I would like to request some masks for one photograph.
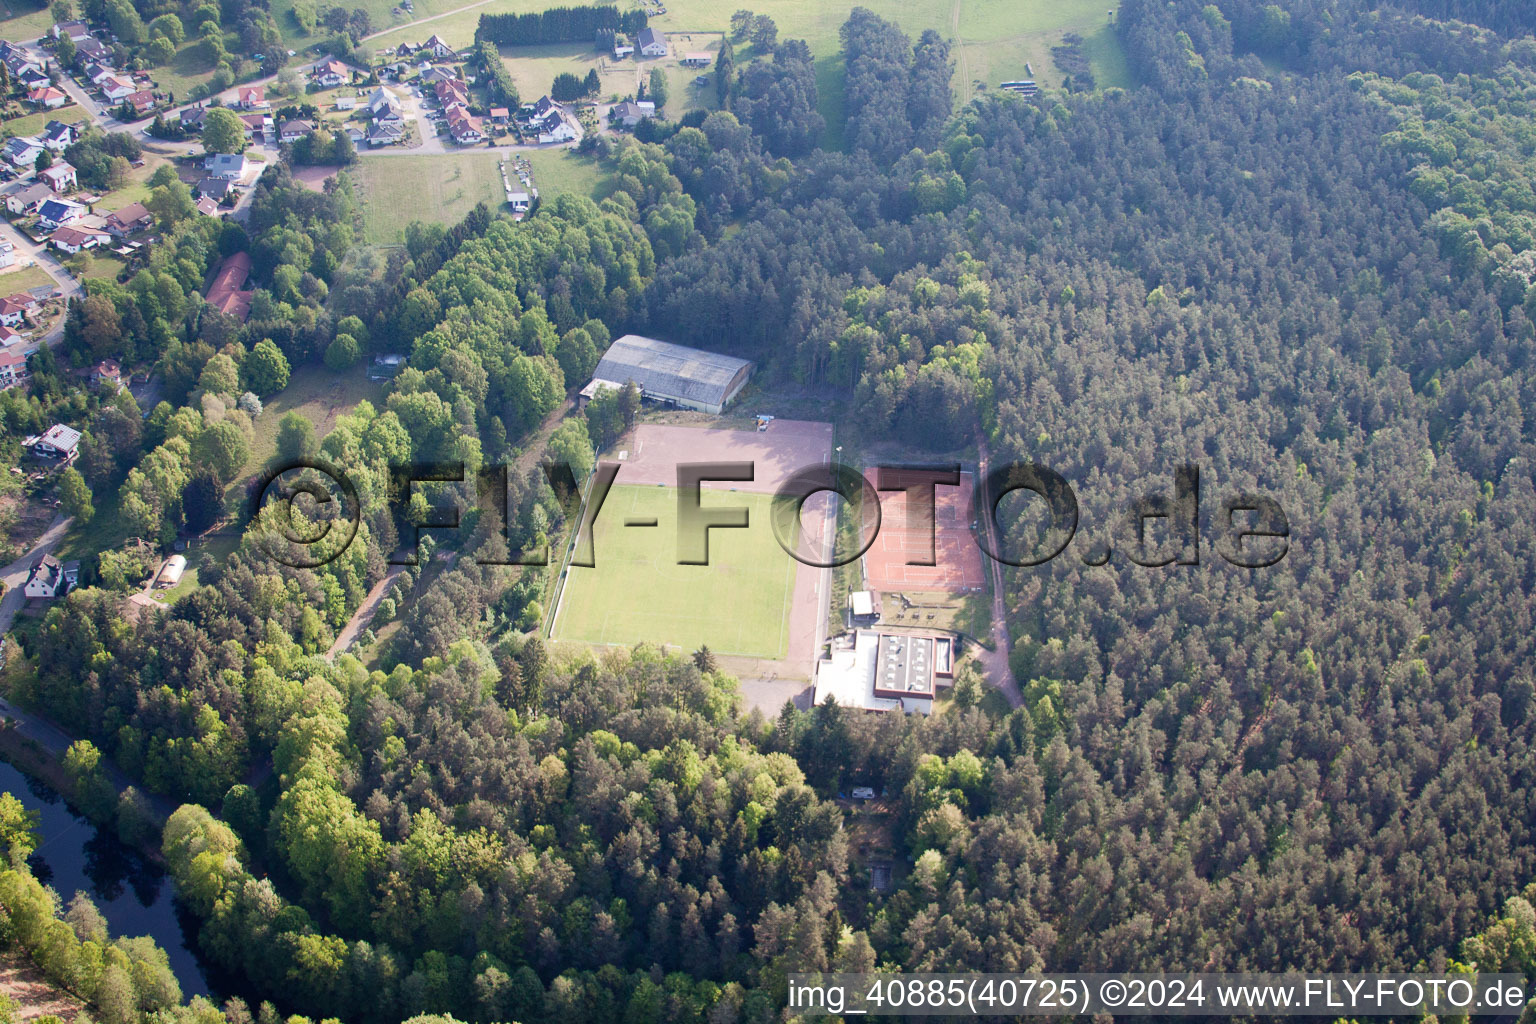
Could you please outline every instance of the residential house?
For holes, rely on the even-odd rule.
[[[62,424],[55,424],[42,435],[28,438],[23,442],[23,446],[30,449],[33,455],[40,458],[59,460],[66,462],[73,461],[78,452],[81,435],[79,431]]]
[[[196,200],[196,208],[201,215],[208,216],[216,216],[218,212],[218,202],[209,196],[205,195]]]
[[[110,62],[112,58],[112,51],[105,43],[94,37],[89,37],[76,43],[76,53],[78,58],[85,61],[98,62]]]
[[[39,172],[37,178],[47,184],[54,192],[61,194],[78,186],[77,170],[67,162],[61,162],[52,165]]]
[[[279,136],[280,141],[285,144],[295,143],[314,131],[314,126],[305,120],[291,120],[283,123],[280,129]]]
[[[41,308],[42,302],[30,292],[23,291],[3,297],[0,301],[8,302],[14,307],[19,307],[29,314]],[[35,344],[28,354],[37,350]]]
[[[85,78],[97,87],[107,78],[115,74],[115,69],[107,63],[86,62],[83,73]]]
[[[310,76],[311,82],[319,88],[336,88],[351,80],[352,69],[346,64],[338,60],[333,59],[314,66]]]
[[[626,127],[633,127],[641,121],[655,116],[655,106],[653,102],[647,101],[626,101],[612,107],[610,111],[610,118]]]
[[[225,179],[234,182],[240,180],[247,172],[248,164],[244,154],[210,154],[205,158],[204,165],[205,173],[208,177]]]
[[[65,123],[57,120],[50,120],[37,140],[45,147],[56,153],[60,153],[79,139],[81,132],[79,126]]]
[[[640,54],[647,57],[665,57],[668,52],[668,41],[664,34],[653,28],[648,27],[637,33],[637,41]]]
[[[97,389],[110,388],[115,391],[120,391],[122,387],[122,373],[120,364],[114,359],[105,359],[92,368],[89,379],[92,387]]]
[[[416,53],[419,47],[404,41],[394,48],[394,54],[400,57],[408,57]],[[388,53],[388,50],[382,52]]]
[[[437,100],[445,108],[456,102],[464,105],[468,105],[468,92],[467,87],[463,81],[455,79],[437,81],[434,87]]]
[[[262,142],[271,143],[275,138],[275,127],[274,120],[270,114],[254,113],[238,115],[243,124],[247,138],[253,140],[259,137]]]
[[[138,115],[143,116],[150,112],[156,106],[156,97],[153,90],[139,90],[124,98],[124,102],[130,105]]]
[[[202,131],[207,118],[207,108],[203,105],[199,104],[183,109],[180,114],[180,125],[185,131],[197,133]]]
[[[552,113],[559,113],[562,109],[546,95],[540,98],[532,107],[531,114],[531,119],[537,121],[545,119]]]
[[[453,56],[455,51],[439,36],[434,34],[418,47],[416,53],[441,59]]]
[[[59,227],[50,237],[49,241],[54,247],[66,253],[71,254],[110,243],[111,235],[105,230],[97,228],[86,228],[74,226]]]
[[[29,90],[27,94],[27,101],[33,105],[48,110],[58,109],[69,103],[67,94],[61,90],[50,85],[41,85]]]
[[[38,156],[46,150],[35,138],[18,136],[7,140],[0,149],[0,154],[6,161],[19,168],[30,168],[35,164]]]
[[[25,325],[28,306],[9,297],[0,298],[0,325],[13,329]]]
[[[26,49],[9,41],[0,41],[0,61],[4,62],[13,79],[25,82],[31,77],[40,75],[44,78],[42,65],[37,62]]]
[[[242,251],[231,255],[222,262],[209,287],[206,297],[208,303],[226,314],[243,321],[249,317],[253,291],[243,290],[252,268],[252,261],[249,253]]]
[[[369,129],[366,137],[368,144],[372,147],[378,147],[399,144],[405,141],[405,129],[399,122],[375,122]]]
[[[213,177],[205,177],[197,183],[196,190],[201,197],[210,198],[216,202],[222,202],[233,190],[234,185],[230,179]]]
[[[107,215],[105,219],[105,229],[114,236],[122,237],[150,226],[154,223],[154,217],[141,202],[135,202]]]
[[[45,229],[50,230],[60,228],[77,222],[89,212],[87,207],[77,202],[55,197],[40,204],[37,211],[39,224]]]
[[[79,570],[79,561],[63,563],[50,554],[42,556],[30,571],[23,588],[25,597],[48,599],[64,596],[77,584]]]
[[[553,114],[547,123],[540,125],[538,140],[540,144],[562,143],[575,140],[579,134],[575,128],[563,119],[557,119]]]
[[[46,184],[36,181],[17,185],[4,195],[4,203],[7,211],[14,215],[23,215],[35,212],[40,204],[53,197],[54,193]]]
[[[269,105],[265,97],[264,86],[253,85],[240,87],[237,91],[234,107],[244,110],[257,110],[266,109]]]
[[[368,104],[370,114],[375,122],[399,122],[403,120],[403,109],[397,97],[381,86],[376,89],[369,97]]]
[[[634,54],[635,48],[633,45],[616,39],[613,48],[613,55],[615,60],[622,60]]]
[[[50,29],[48,34],[53,39],[57,40],[67,36],[75,43],[91,37],[91,33],[86,22],[79,20],[74,20],[55,24]]]
[[[113,74],[108,76],[98,85],[102,94],[109,102],[118,103],[139,91],[135,84],[119,75]]]
[[[434,85],[439,82],[457,80],[457,75],[454,70],[444,67],[429,67],[420,75],[421,85]]]
[[[13,387],[24,385],[30,378],[26,357],[20,351],[16,351],[11,347],[0,348],[0,390],[6,390]]]
[[[509,108],[503,107],[492,107],[489,111],[489,117],[492,124],[501,127],[506,126],[510,120],[510,113]]]
[[[450,134],[459,145],[471,145],[486,141],[483,126],[479,118],[470,116],[464,107],[454,104],[446,113]]]

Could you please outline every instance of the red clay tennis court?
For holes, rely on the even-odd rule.
[[[678,464],[714,461],[749,461],[755,465],[754,481],[712,481],[701,484],[704,490],[734,490],[763,493],[775,493],[796,471],[826,464],[831,456],[833,431],[829,423],[775,419],[765,431],[652,424],[636,426],[623,455],[615,484],[657,484],[676,487]]]
[[[985,584],[983,556],[972,535],[968,514],[973,475],[963,472],[959,486],[935,485],[934,531],[933,544],[934,565],[910,565],[908,560],[927,560],[927,530],[908,521],[905,491],[879,491],[882,517],[879,533],[864,557],[865,587],[880,591],[934,591],[957,593],[981,591]],[[872,488],[876,483],[874,467],[865,471]]]

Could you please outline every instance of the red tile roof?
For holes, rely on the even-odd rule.
[[[242,290],[250,274],[252,263],[250,255],[245,252],[238,252],[227,258],[221,265],[208,289],[207,301],[220,311],[244,321],[249,315],[253,292]]]

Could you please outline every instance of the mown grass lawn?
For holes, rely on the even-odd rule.
[[[708,493],[704,504],[715,507],[747,506],[750,510],[749,528],[710,531],[708,565],[677,565],[677,491],[667,487],[619,486],[612,489],[596,522],[595,568],[571,567],[553,633],[556,640],[627,646],[644,641],[693,651],[704,645],[721,654],[763,658],[781,658],[787,646],[789,611],[797,563],[779,547],[769,522],[773,495],[740,492]],[[655,520],[657,527],[636,529],[625,525],[628,518]]]
[[[91,257],[90,264],[83,276],[85,280],[116,280],[121,273],[126,269],[127,264],[121,257],[101,249],[88,251]]]
[[[101,551],[120,548],[131,536],[131,528],[121,514],[118,500],[119,494],[117,487],[93,494],[94,515],[89,523],[83,525],[76,519],[56,550],[56,556],[63,560],[86,558]]]
[[[46,271],[34,264],[33,266],[20,266],[16,269],[0,273],[0,292],[7,295],[36,288],[47,286],[57,288],[57,283]]]
[[[0,3],[0,38],[15,42],[34,42],[44,35],[54,22],[48,3],[33,3],[26,0],[12,0],[8,3]]]
[[[161,165],[168,162],[165,158],[146,151],[143,155],[143,165],[132,170],[126,184],[121,188],[107,194],[92,207],[96,213],[103,214],[116,211],[134,202],[144,202],[149,196],[151,190],[148,185],[148,180]]]
[[[207,84],[211,79],[215,66],[208,45],[189,32],[189,40],[180,47],[168,65],[150,69],[150,77],[161,89],[173,94],[178,102],[187,102],[194,87]],[[237,37],[230,33],[226,33],[226,45],[234,52],[239,52],[240,45]]]
[[[173,605],[193,592],[202,583],[200,571],[225,561],[239,546],[240,537],[232,532],[192,539],[184,553],[188,566],[175,586],[162,590],[150,591],[154,599],[168,605]]]
[[[67,123],[74,123],[86,118],[85,113],[78,104],[70,104],[55,110],[35,112],[0,122],[0,133],[11,137],[32,135],[42,131],[48,122],[58,120]]]
[[[718,109],[713,79],[707,87],[696,87],[691,84],[702,71],[681,66],[681,53],[692,51],[719,53],[724,33],[718,32],[680,34],[670,40],[674,51],[668,58],[638,61],[629,59],[618,61],[584,43],[556,44],[526,47],[502,47],[502,59],[523,100],[530,101],[548,93],[556,76],[565,71],[583,79],[595,69],[602,83],[597,97],[605,102],[612,97],[633,97],[642,81],[648,85],[650,71],[662,69],[668,80],[668,102],[664,112],[674,119],[695,108]]]
[[[634,94],[636,78],[636,63],[629,60],[616,62],[589,43],[569,43],[535,46],[503,47],[499,52],[523,102],[531,102],[548,93],[555,77],[562,72],[570,72],[583,80],[590,70],[597,69],[602,85],[599,95],[605,99],[611,94],[625,95]]]
[[[525,151],[516,154],[527,159],[532,167],[535,186],[539,189],[542,201],[564,193],[584,195],[599,201],[613,191],[615,183],[612,174],[594,158],[583,156],[568,148]]]
[[[486,201],[496,210],[504,210],[506,197],[499,169],[504,154],[473,150],[439,155],[362,157],[352,172],[362,191],[365,240],[374,245],[400,244],[406,224],[412,220],[449,225],[459,222],[479,201]],[[612,191],[612,175],[596,161],[567,149],[521,150],[514,155],[527,159],[533,168],[534,182],[544,200],[563,193],[575,193],[601,199]]]
[[[363,198],[364,236],[373,245],[400,244],[406,224],[413,220],[431,223],[455,224],[482,200],[499,209],[504,207],[506,198],[499,169],[500,155],[490,151],[472,151],[420,156],[363,156],[355,166],[354,179],[360,184]]]

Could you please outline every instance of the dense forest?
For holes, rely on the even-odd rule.
[[[949,44],[856,9],[843,27],[847,152],[826,152],[810,48],[746,17],[751,58],[721,63],[723,109],[588,146],[617,182],[602,202],[561,195],[520,225],[480,210],[454,229],[415,224],[387,257],[354,246],[355,205],[344,177],[318,194],[269,169],[246,229],[181,218],[175,188],[160,197],[169,241],[128,285],[98,285],[71,311],[66,360],[129,350],[163,368],[168,400],[144,419],[129,399],[79,399],[44,365],[30,393],[0,398],[10,435],[67,411],[87,424],[82,482],[118,500],[143,545],[162,543],[235,479],[259,404],[305,364],[346,365],[373,350],[411,354],[383,400],[339,417],[323,437],[285,419],[278,449],[348,466],[358,481],[362,542],[325,567],[293,569],[259,515],[231,557],[164,616],[122,614],[136,544],[94,559],[89,582],[43,621],[17,694],[88,738],[148,787],[186,801],[164,829],[162,852],[201,928],[201,950],[246,986],[229,1024],[293,1013],[371,1024],[436,1013],[476,1022],[779,1020],[791,970],[1410,969],[1458,962],[1536,974],[1536,752],[1533,748],[1536,453],[1536,200],[1531,191],[1536,54],[1526,14],[1505,3],[1123,0],[1115,22],[1138,86],[983,95],[953,106]],[[1080,536],[1062,559],[1006,574],[1007,623],[1025,706],[999,715],[968,686],[937,716],[865,715],[834,706],[743,714],[735,684],[707,652],[556,655],[527,632],[542,616],[539,577],[502,563],[555,532],[569,509],[533,472],[510,473],[505,512],[469,516],[446,557],[409,567],[390,593],[406,620],[375,671],[328,647],[413,522],[474,485],[430,484],[397,509],[386,467],[403,459],[531,466],[538,428],[625,329],[729,350],[844,409],[851,431],[941,454],[988,442],[996,458],[1042,461],[1072,481],[1083,509]],[[1237,570],[1202,541],[1197,565],[1135,565],[1126,509],[1199,464],[1209,528],[1225,495],[1263,491],[1289,513],[1289,555],[1266,570]],[[877,892],[835,796],[856,784],[887,792],[900,847],[895,891]],[[634,417],[635,396],[612,395],[552,433],[544,451],[583,466]],[[260,287],[243,326],[194,301],[196,285],[225,255],[249,251]],[[1027,549],[1038,519],[1012,510],[1007,543]]]

